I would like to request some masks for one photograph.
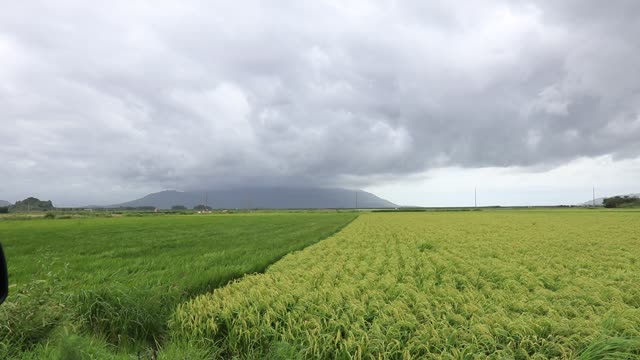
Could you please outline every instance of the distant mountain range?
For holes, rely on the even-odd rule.
[[[0,200],[0,207],[3,207],[12,205],[13,204],[5,200]]]
[[[595,199],[595,204],[597,206],[602,206],[605,198],[613,197],[614,196],[609,196],[607,197],[600,197]],[[594,202],[593,200],[590,200],[580,204],[578,205],[582,206],[591,206]],[[619,195],[622,196],[640,197],[640,193],[636,193],[638,194],[631,194]]]
[[[222,190],[198,191],[184,192],[172,190],[153,193],[138,199],[120,204],[111,205],[107,207],[132,207],[151,206],[163,209],[169,209],[174,206],[183,206],[190,208],[199,205],[206,205],[215,209],[241,209],[245,208],[260,209],[296,209],[319,208],[384,208],[395,208],[397,205],[368,192],[360,190],[352,190],[337,188],[234,188],[236,189]]]

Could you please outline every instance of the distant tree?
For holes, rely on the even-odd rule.
[[[120,209],[130,211],[152,211],[156,210],[156,207],[154,206],[132,206],[134,207],[128,206],[130,207],[121,207],[117,208]]]
[[[171,210],[187,210],[187,207],[186,207],[182,205],[175,205],[171,207]]]
[[[603,206],[606,208],[633,207],[640,207],[640,198],[636,197],[628,196],[616,196],[612,197],[603,199]]]
[[[205,205],[195,205],[193,209],[197,211],[208,211],[212,209],[212,208]]]
[[[6,207],[0,207],[0,213],[8,213],[9,211],[9,207],[5,206]]]
[[[614,196],[616,197],[612,197],[603,199],[603,206],[606,208],[616,208],[622,201],[622,197],[618,196]]]

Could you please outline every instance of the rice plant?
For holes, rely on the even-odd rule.
[[[354,213],[330,213],[234,214],[199,216],[162,216],[37,220],[5,220],[0,223],[0,232],[8,260],[12,295],[0,308],[0,358],[41,354],[58,354],[58,347],[72,355],[74,347],[92,343],[81,339],[93,337],[117,350],[136,354],[161,345],[166,337],[167,322],[176,305],[194,296],[210,291],[246,274],[260,272],[289,252],[299,250],[334,233],[353,219]],[[65,340],[70,329],[69,341]]]
[[[396,359],[474,359],[478,358],[561,359],[640,358],[640,236],[640,212],[536,211],[485,211],[461,213],[376,213],[362,215],[340,233],[303,251],[285,256],[265,273],[248,276],[212,293],[201,295],[179,306],[171,318],[170,327],[173,338],[210,350],[209,358]]]

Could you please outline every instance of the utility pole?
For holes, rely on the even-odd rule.
[[[593,200],[592,204],[594,208],[596,207],[595,200],[595,187],[593,187],[592,190]]]
[[[477,208],[477,187],[474,187],[474,208]]]
[[[208,192],[206,192],[205,195],[205,203],[206,211],[210,210],[209,209],[208,204]]]

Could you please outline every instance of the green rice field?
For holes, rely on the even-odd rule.
[[[167,321],[177,304],[199,294],[207,292],[247,273],[260,272],[286,254],[303,248],[338,231],[356,216],[351,213],[319,213],[205,215],[177,215],[105,218],[14,220],[0,221],[0,236],[8,261],[11,287],[9,299],[0,308],[0,358],[32,356],[36,358],[51,358],[59,355],[48,350],[60,347],[57,342],[71,341],[69,353],[60,353],[60,358],[72,357],[74,347],[96,347],[135,353],[155,346],[166,337]],[[94,358],[105,358],[104,352]]]

